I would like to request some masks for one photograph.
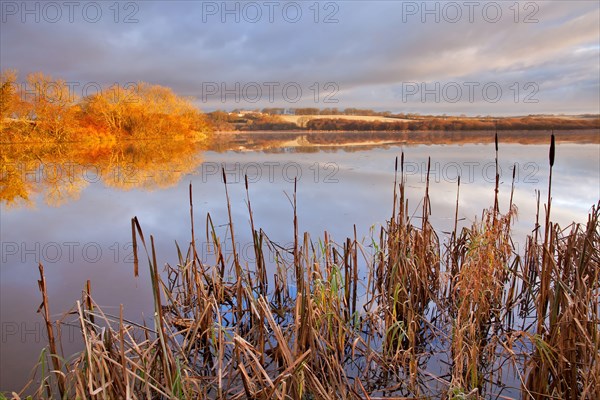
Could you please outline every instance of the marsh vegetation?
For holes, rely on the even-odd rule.
[[[409,214],[403,156],[397,161],[389,221],[366,242],[358,240],[355,229],[346,240],[336,241],[326,232],[316,240],[298,230],[296,186],[290,197],[293,212],[288,222],[295,241],[286,248],[260,228],[252,209],[252,186],[245,181],[248,227],[234,227],[226,177],[223,173],[228,213],[227,236],[219,236],[209,213],[201,230],[196,228],[192,185],[189,189],[190,246],[177,247],[178,259],[162,268],[157,262],[154,237],[142,231],[143,222],[134,217],[130,223],[135,249],[134,273],[151,275],[154,317],[142,324],[124,319],[122,306],[118,315],[104,312],[93,300],[91,282],[85,282],[82,299],[56,324],[49,318],[52,300],[47,297],[43,266],[39,265],[43,313],[51,341],[26,391],[35,392],[35,398],[254,398],[258,399],[377,398],[474,398],[593,399],[600,397],[600,228],[600,203],[592,206],[586,223],[560,227],[552,221],[552,171],[544,206],[538,193],[538,212],[532,220],[532,232],[522,253],[516,252],[511,229],[518,212],[511,193],[508,205],[499,202],[499,175],[496,179],[494,203],[471,225],[458,230],[460,180],[457,185],[454,230],[441,235],[432,224],[428,179],[418,215]],[[82,352],[66,361],[60,353],[60,329],[66,322],[79,325],[84,346]],[[240,229],[250,229],[256,262],[245,262],[236,250],[236,236]],[[209,264],[200,258],[196,246],[201,237],[212,243],[217,257]],[[555,144],[553,136],[549,156],[550,172],[554,163]],[[223,253],[227,240],[234,249],[229,258]]]

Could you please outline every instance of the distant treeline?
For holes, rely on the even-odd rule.
[[[427,114],[404,112],[395,113],[390,111],[378,111],[370,109],[352,108],[339,109],[334,107],[330,108],[318,108],[314,107],[296,108],[281,108],[272,107],[268,108],[258,108],[250,110],[233,109],[231,114],[246,113],[275,115],[324,115],[329,116],[333,115],[356,116],[382,117],[404,119],[430,119],[435,118],[450,119],[454,119],[458,118],[463,119],[494,119],[494,116],[486,116],[480,115],[473,117],[468,117],[464,114],[458,116],[454,116]],[[554,115],[548,114],[531,114],[525,117],[538,118],[550,118]],[[598,117],[598,114],[582,114],[581,117],[590,118]],[[567,116],[560,116],[563,117],[570,118]]]
[[[118,138],[185,137],[204,137],[210,130],[210,125],[203,114],[193,105],[190,99],[178,96],[169,88],[142,82],[103,87],[95,83],[85,90],[79,85],[73,83],[55,79],[42,73],[32,73],[27,76],[25,82],[18,82],[16,70],[1,71],[0,92],[0,122],[1,142],[43,142],[93,140],[113,140]]]
[[[314,108],[293,109],[297,115],[307,115],[306,120],[302,124],[286,121],[276,113],[284,109],[270,108],[259,111],[236,111],[232,112],[216,111],[207,114],[208,121],[215,131],[296,131],[300,130],[317,131],[388,131],[392,132],[433,131],[468,131],[503,130],[542,130],[555,129],[565,130],[600,129],[600,118],[596,115],[566,116],[540,116],[506,117],[502,118],[480,117],[428,116],[412,114],[404,114],[382,115],[390,112],[377,113],[371,110],[353,109],[345,109],[342,115],[352,115],[370,117],[376,116],[390,118],[386,120],[379,120],[336,118],[312,118],[308,115],[336,115],[331,113],[333,109],[325,109],[321,110]]]
[[[378,111],[370,109],[352,108],[339,109],[335,107],[327,108],[306,107],[302,108],[282,108],[270,107],[261,109],[245,110],[235,109],[230,113],[234,114],[251,112],[259,114],[259,113],[271,115],[300,115],[304,116],[309,115],[326,115],[367,116],[371,116],[406,119],[404,118],[413,119],[436,117],[433,115],[424,115],[417,113],[394,113],[390,111]]]
[[[276,115],[290,114],[293,115],[342,115],[365,116],[378,116],[396,118],[405,118],[411,116],[417,116],[417,114],[405,114],[403,113],[395,114],[390,111],[377,111],[370,109],[348,108],[341,110],[337,108],[323,108],[323,109],[312,107],[308,107],[304,108],[293,108],[289,109],[279,108],[264,108],[259,111],[265,114]]]
[[[314,119],[307,122],[306,127],[309,130],[336,131],[434,131],[491,130],[495,129],[502,130],[531,130],[554,129],[595,129],[600,128],[600,119],[571,118],[573,119],[560,118],[521,117],[523,118],[502,118],[495,120],[482,120],[473,118],[455,119],[447,119],[437,118],[392,122],[337,119]]]
[[[455,144],[494,143],[494,133],[490,131],[464,131],[407,131],[403,132],[379,131],[353,131],[349,132],[341,131],[330,132],[318,131],[303,133],[296,133],[296,135],[302,135],[310,145],[342,145],[348,143],[354,144],[364,142],[401,142],[407,144]],[[500,142],[505,143],[532,144],[548,144],[549,132],[542,130],[523,132],[524,131],[509,130],[499,134]],[[591,131],[582,130],[570,131],[565,130],[556,135],[556,142],[600,143],[600,136]],[[293,139],[287,138],[288,141]]]

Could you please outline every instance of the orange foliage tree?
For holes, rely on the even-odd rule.
[[[7,70],[0,73],[0,124],[4,123],[5,118],[13,118],[14,114],[17,110],[19,102],[18,87],[16,83],[17,77],[16,71],[12,70]]]
[[[187,137],[207,133],[209,129],[208,123],[198,109],[194,107],[190,100],[176,95],[170,88],[141,82],[125,88],[114,86],[97,94],[85,99],[82,107],[83,113],[87,118],[87,124],[105,129],[118,136],[135,138],[150,137],[173,136]]]
[[[24,93],[24,99],[26,103],[27,118],[35,122],[34,129],[40,136],[47,135],[51,139],[60,141],[72,139],[72,135],[77,129],[77,99],[75,95],[64,80],[56,80],[42,73],[35,73],[27,75],[27,92]]]
[[[203,138],[211,131],[210,126],[204,116],[193,104],[191,100],[177,95],[169,88],[142,82],[124,87],[117,85],[102,89],[96,94],[79,98],[64,80],[55,80],[41,72],[28,75],[24,84],[17,84],[17,73],[11,69],[1,73],[0,91],[1,109],[0,120],[1,142],[29,142],[33,141],[52,142],[87,139],[144,138]]]

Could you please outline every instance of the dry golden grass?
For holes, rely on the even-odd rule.
[[[158,270],[153,237],[146,238],[136,217],[132,221],[136,266],[147,263],[153,286],[155,314],[152,326],[141,326],[117,316],[106,315],[91,299],[89,283],[72,311],[81,330],[85,349],[73,359],[58,363],[57,344],[50,342],[50,355],[56,364],[49,373],[44,363],[39,369],[43,373],[25,389],[40,398],[109,399],[224,399],[336,399],[421,398],[474,399],[479,398],[600,399],[600,232],[599,227],[600,203],[591,210],[587,224],[560,229],[547,215],[544,227],[538,223],[523,255],[515,254],[510,227],[517,211],[511,200],[504,214],[497,200],[472,226],[451,233],[442,243],[429,221],[429,183],[426,190],[419,225],[413,224],[404,193],[403,156],[399,163],[400,181],[395,183],[391,219],[371,242],[372,252],[353,235],[338,245],[326,234],[318,243],[298,233],[295,192],[293,198],[294,247],[284,250],[255,227],[247,184],[247,201],[257,263],[244,265],[235,251],[232,261],[226,263],[221,240],[215,233],[212,217],[208,216],[206,234],[217,250],[214,264],[202,263],[195,248],[196,235],[192,227],[190,247],[184,252],[178,247],[177,265]],[[273,280],[266,277],[267,255],[276,255]],[[229,210],[229,238],[235,246],[235,233]],[[45,285],[41,285],[46,312],[49,308]],[[192,192],[190,185],[190,215],[194,226]],[[61,328],[48,324],[49,332]],[[550,158],[553,165],[554,142]]]

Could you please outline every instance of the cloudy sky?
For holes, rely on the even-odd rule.
[[[76,94],[95,92],[96,83],[103,85],[145,81],[172,87],[179,94],[193,97],[204,110],[267,107],[357,107],[404,112],[480,115],[520,115],[534,113],[599,113],[600,104],[600,1],[459,1],[455,2],[369,1],[165,1],[29,2],[1,1],[0,68],[16,68],[22,78],[29,72],[42,71],[72,83]]]

